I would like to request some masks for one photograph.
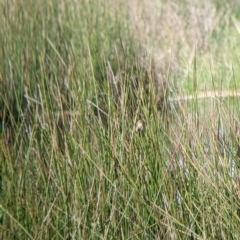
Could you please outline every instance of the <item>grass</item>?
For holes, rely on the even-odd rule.
[[[236,92],[239,88],[238,24],[240,20],[237,14],[240,7],[238,1],[205,1],[201,3],[182,0],[177,3],[169,1],[117,1],[60,1],[52,0],[43,2],[27,0],[1,1],[0,14],[1,27],[0,50],[0,114],[2,125],[0,152],[1,165],[0,212],[1,239],[239,239],[240,205],[239,159],[239,99],[235,97],[217,97],[198,99],[197,92],[209,90],[217,92],[226,89]],[[182,94],[192,94],[192,100],[182,101],[176,97]],[[136,124],[140,119],[143,123],[143,131],[136,131]]]

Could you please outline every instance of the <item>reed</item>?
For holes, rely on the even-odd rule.
[[[237,0],[188,1],[182,0],[177,3],[166,0],[162,1],[84,0],[80,1],[56,0],[41,1],[37,0],[2,0],[0,4],[0,90],[0,102],[2,129],[0,152],[0,239],[240,239],[239,224],[240,220],[239,165],[239,75],[239,4]]]

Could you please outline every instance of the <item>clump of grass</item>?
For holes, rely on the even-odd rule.
[[[218,33],[219,21],[209,27],[206,37],[201,30],[204,25],[199,20],[190,22],[187,13],[201,13],[210,8],[212,20],[224,13],[218,1],[200,4],[181,0],[178,5],[167,1],[158,4],[154,1],[150,3],[133,1],[129,12],[128,4],[122,1],[97,1],[85,0],[80,3],[50,0],[43,5],[38,1],[25,0],[21,2],[12,0],[1,2],[0,18],[4,25],[0,32],[1,51],[0,60],[2,81],[0,86],[3,132],[1,137],[0,198],[1,238],[6,239],[107,239],[112,238],[131,239],[204,239],[239,239],[239,173],[238,98],[224,98],[216,94],[212,99],[198,99],[197,91],[202,89],[202,83],[209,74],[214,93],[221,85],[232,86],[237,91],[237,69],[234,62],[228,82],[218,81],[223,79],[217,73],[221,66],[226,67],[226,62],[219,64],[215,60],[202,68],[201,62],[208,58],[207,52],[210,47],[214,57],[220,57],[227,53],[218,53],[220,44],[218,38],[230,31],[235,35],[234,28],[226,24],[235,11],[231,7],[223,21],[223,30]],[[189,102],[176,97],[178,92],[184,92],[188,86],[193,96]],[[194,36],[199,36],[201,44],[201,49],[194,47]],[[155,55],[151,52],[150,46],[154,46]],[[162,36],[157,37],[160,28]]]
[[[100,81],[97,87],[99,89],[98,93],[93,102],[88,101],[94,108],[95,115],[100,115],[106,124],[108,116],[111,122],[111,112],[109,113],[111,107],[111,111],[117,113],[117,119],[123,117],[127,122],[127,119],[141,119],[145,121],[149,116],[157,111],[159,115],[165,115],[167,111],[168,103],[167,97],[168,93],[168,88],[167,79],[165,79],[161,76],[157,74],[157,71],[153,62],[146,60],[141,60],[138,58],[132,61],[128,60],[123,68],[120,68],[115,75],[109,60],[105,63],[105,74],[106,78],[104,80]]]

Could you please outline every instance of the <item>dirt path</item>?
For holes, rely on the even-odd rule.
[[[170,101],[186,101],[196,99],[216,98],[220,98],[235,97],[240,97],[240,90],[234,91],[227,90],[223,90],[221,91],[217,90],[215,91],[202,91],[195,93],[197,94],[187,95],[182,95],[170,98]]]

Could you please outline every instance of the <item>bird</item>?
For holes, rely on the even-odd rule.
[[[135,127],[135,131],[138,132],[142,132],[144,128],[144,122],[142,120],[138,120]]]

